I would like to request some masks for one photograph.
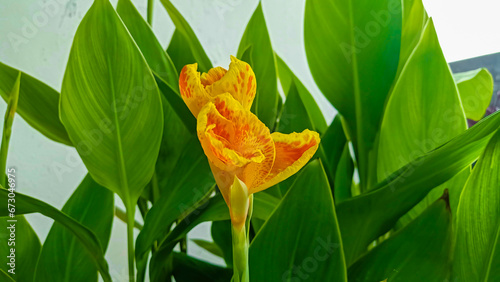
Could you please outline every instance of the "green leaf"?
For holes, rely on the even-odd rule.
[[[152,177],[162,137],[163,119],[161,100],[154,78],[143,56],[108,0],[96,0],[81,22],[75,36],[63,82],[60,105],[62,121],[78,152],[92,177],[96,182],[118,194],[129,208],[134,206],[142,191]]]
[[[351,187],[352,185],[354,170],[354,164],[350,154],[349,147],[346,143],[335,174],[334,191],[334,197],[337,204],[347,199],[352,197]]]
[[[303,279],[307,279],[311,281],[347,281],[346,267],[343,253],[343,249],[335,213],[333,201],[328,181],[320,161],[316,160],[307,165],[299,175],[297,179],[274,212],[264,225],[251,243],[249,253],[250,276],[253,281],[293,281]],[[274,256],[268,254],[279,254]]]
[[[349,269],[349,281],[381,281],[385,279],[389,281],[447,281],[451,265],[450,260],[452,241],[452,220],[446,191],[444,196],[428,207],[422,214],[403,229],[394,234],[388,239],[373,249],[352,266]]]
[[[9,282],[15,282],[15,280],[10,277],[7,273],[7,272],[2,269],[0,269],[0,279],[1,277],[2,281]]]
[[[169,232],[171,225],[179,219],[181,219],[191,212],[198,205],[202,199],[206,199],[213,190],[212,188],[215,182],[206,157],[197,138],[193,137],[187,144],[182,154],[179,158],[171,175],[166,181],[162,190],[162,195],[155,205],[149,211],[145,219],[143,228],[139,234],[136,241],[136,256],[138,273],[144,276],[149,252],[155,241],[160,240],[165,234]]]
[[[19,207],[19,201],[13,204],[16,206],[16,214],[15,218],[7,217],[0,218],[0,227],[2,231],[0,233],[0,250],[2,254],[0,258],[0,269],[4,271],[5,275],[9,276],[16,281],[33,281],[34,271],[41,248],[40,240],[24,216],[18,211]],[[13,265],[8,265],[12,261],[9,256],[13,253],[15,257]],[[7,197],[1,197],[3,203],[7,203]],[[7,205],[2,203],[2,209],[7,210]],[[5,279],[0,279],[2,281],[10,281]],[[19,199],[17,194],[15,200]],[[15,228],[10,228],[13,224]],[[14,248],[14,252],[10,251]],[[2,214],[4,217],[6,214]]]
[[[69,230],[72,234],[76,236],[85,247],[85,249],[91,256],[96,264],[101,275],[104,281],[111,281],[108,265],[104,257],[104,252],[96,235],[92,231],[64,213],[46,203],[20,193],[16,193],[16,214],[18,215],[34,213],[40,213],[55,220]],[[7,203],[9,191],[0,186],[0,202]],[[0,209],[0,217],[8,216],[8,210],[4,205],[4,208]]]
[[[496,281],[500,272],[500,260],[498,253],[500,222],[500,170],[498,164],[500,157],[500,129],[491,140],[475,165],[460,198],[457,217],[457,233],[453,271],[453,276],[461,281]]]
[[[351,265],[359,255],[366,251],[368,244],[391,229],[399,218],[425,197],[430,190],[448,180],[472,164],[482,152],[490,138],[500,126],[500,111],[489,116],[471,128],[440,147],[416,159],[399,170],[377,185],[373,190],[340,203],[336,206],[339,224],[341,228],[347,265]]]
[[[7,177],[4,173],[7,173],[6,169],[8,153],[8,150],[10,142],[10,138],[12,134],[12,127],[18,105],[21,75],[21,73],[19,72],[16,80],[10,94],[7,107],[4,118],[2,135],[0,153],[0,185],[6,187]]]
[[[401,42],[401,47],[399,63],[398,70],[398,74],[400,73],[414,49],[417,45],[421,37],[427,22],[428,16],[423,5],[422,0],[402,0],[403,8],[402,29]]]
[[[35,281],[97,281],[97,268],[91,256],[85,252],[85,247],[73,234],[56,221],[53,225],[44,243],[36,269],[36,276]],[[104,252],[109,242],[114,214],[114,193],[96,183],[88,174],[64,206],[61,211],[73,218],[96,234]]]
[[[316,131],[315,125],[314,125],[310,114],[306,108],[300,95],[294,81],[292,81],[289,89],[287,97],[283,106],[283,110],[279,120],[278,127],[278,132],[284,133],[301,132],[306,129]]]
[[[385,0],[379,1],[363,0],[359,1],[347,0],[306,0],[304,34],[306,55],[313,77],[319,88],[325,96],[338,110],[346,120],[357,155],[359,173],[362,187],[366,187],[370,170],[375,168],[370,159],[370,153],[374,148],[375,138],[378,131],[383,112],[384,105],[397,71],[400,51],[402,22],[402,9],[400,0]]]
[[[228,267],[232,267],[233,262],[232,243],[232,239],[231,220],[226,220],[224,221],[218,221],[212,222],[211,231],[211,235],[213,239],[214,243],[216,243],[220,249],[223,255],[222,256],[225,262]]]
[[[257,92],[251,109],[268,128],[273,129],[276,121],[279,94],[277,86],[276,58],[271,43],[262,8],[260,1],[248,23],[239,45],[237,57],[244,60],[243,56],[250,46],[251,48],[250,56],[251,66],[256,75],[256,79],[258,84],[257,88]]]
[[[207,241],[202,239],[191,239],[191,241],[201,248],[205,250],[214,255],[222,258],[224,256],[223,252],[219,246],[214,242]]]
[[[172,61],[160,44],[153,32],[150,26],[142,17],[130,0],[119,0],[116,9],[120,17],[123,21],[134,40],[137,44],[151,69],[174,89],[178,89],[178,73]]]
[[[40,81],[25,73],[22,73],[19,94],[19,99],[17,111],[27,123],[51,140],[72,146],[72,144],[63,125],[59,119],[59,112],[58,105],[60,96],[58,92]],[[20,71],[0,62],[0,94],[5,102],[9,101],[12,88]]]
[[[230,281],[232,276],[232,272],[230,269],[224,268],[210,264],[188,256],[186,254],[174,252],[172,261],[173,274],[175,281],[180,282],[205,281],[206,282],[225,282]]]
[[[481,68],[475,70],[454,74],[455,81],[456,81],[464,109],[467,118],[478,122],[484,115],[490,103],[492,97],[494,84],[493,78],[490,72],[485,68]]]
[[[336,173],[338,164],[341,158],[342,153],[346,144],[347,144],[347,139],[342,125],[341,116],[337,114],[326,131],[322,136],[319,150],[323,150],[325,154],[320,154],[323,163],[328,177],[331,185],[334,183]]]
[[[284,92],[287,96],[290,92],[291,86],[293,83],[296,87],[300,97],[300,101],[305,109],[313,127],[313,130],[318,131],[321,135],[325,132],[328,127],[322,112],[311,94],[298,78],[294,74],[291,70],[286,64],[280,57],[276,55],[277,64],[279,76],[279,78]],[[288,101],[288,96],[285,102]]]
[[[378,181],[382,181],[398,169],[460,134],[467,129],[467,123],[458,92],[450,70],[440,47],[432,19],[430,19],[418,44],[402,71],[387,103],[380,132],[378,145],[377,174]],[[407,222],[413,219],[429,205],[442,195],[444,187],[450,189],[450,200],[452,208],[452,213],[455,213],[462,188],[468,176],[469,172],[465,171],[434,189],[427,198],[412,211],[404,221]]]
[[[172,57],[175,65],[179,73],[185,64],[198,63],[199,71],[206,72],[212,68],[212,64],[205,52],[202,46],[188,22],[184,18],[182,15],[169,0],[160,0],[167,11],[176,28],[171,44],[167,51]],[[180,58],[185,58],[189,53],[188,59],[191,55],[194,59],[194,61],[186,61],[182,60],[178,61],[177,54],[185,52],[187,54]],[[186,52],[189,48],[190,53]],[[176,49],[176,52],[170,52]]]

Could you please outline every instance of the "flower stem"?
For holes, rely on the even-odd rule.
[[[134,239],[134,235],[133,230],[134,232],[135,218],[135,204],[130,203],[126,205],[127,219],[127,231],[128,253],[128,260],[129,276],[129,280],[130,282],[134,282],[135,280],[135,268]]]
[[[0,155],[0,176],[1,180],[0,183],[5,189],[7,185],[5,174],[6,174],[6,166],[9,144],[10,138],[12,131],[12,126],[18,102],[21,76],[21,73],[19,72],[16,80],[11,92],[8,103],[7,110],[5,114],[3,131],[1,144]]]
[[[155,0],[148,0],[147,3],[147,21],[150,26],[152,26],[153,17],[154,1]]]
[[[232,234],[233,256],[233,282],[249,282],[248,252],[249,243],[248,242],[246,229],[244,224],[240,225],[236,225],[232,224]]]

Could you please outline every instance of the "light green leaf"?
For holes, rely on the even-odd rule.
[[[500,222],[500,170],[499,166],[500,154],[500,131],[499,129],[489,143],[474,167],[460,198],[457,217],[457,233],[453,271],[454,278],[463,281],[496,281],[500,272],[500,260],[498,253]]]
[[[90,230],[69,216],[44,202],[16,192],[16,214],[19,215],[34,213],[40,213],[58,222],[70,231],[73,235],[77,237],[84,246],[86,251],[90,254],[96,264],[99,271],[104,281],[109,282],[111,281],[108,265],[104,257],[104,252],[96,235]],[[0,186],[0,202],[7,203],[9,191]],[[6,207],[1,209],[0,210],[0,217],[8,216],[8,211]]]
[[[9,96],[7,108],[4,117],[3,128],[1,140],[0,157],[0,185],[7,187],[7,181],[8,179],[5,173],[7,173],[6,167],[10,141],[10,138],[12,134],[12,127],[18,105],[21,75],[20,71],[10,93],[10,98]]]
[[[184,18],[182,15],[169,0],[160,0],[167,11],[176,28],[171,44],[172,48],[175,48],[176,52],[175,54],[169,45],[167,52],[171,55],[179,73],[185,64],[198,63],[199,69],[200,71],[205,72],[212,68],[212,64],[205,52],[202,46],[188,22]],[[177,54],[184,53],[188,54],[194,58],[194,61],[181,62],[177,61]],[[190,51],[190,55],[187,51],[188,48]],[[184,55],[182,58],[186,58]]]
[[[153,76],[143,56],[108,0],[96,0],[81,22],[75,36],[63,82],[60,105],[62,122],[65,126],[72,141],[92,177],[96,182],[118,194],[129,208],[134,206],[142,191],[153,175],[155,163],[158,155],[163,129],[163,116],[160,96]]]
[[[373,190],[340,203],[336,206],[339,224],[341,229],[347,265],[351,265],[359,255],[366,251],[368,244],[391,229],[399,218],[425,197],[430,190],[448,180],[471,165],[483,151],[488,141],[500,126],[500,111],[489,116],[460,135],[438,148],[416,159],[399,170],[377,185]]]
[[[401,42],[401,49],[398,70],[398,74],[400,73],[414,49],[417,45],[421,37],[428,19],[428,16],[421,0],[402,0],[403,8],[402,29]]]
[[[59,281],[63,282],[80,281],[97,281],[97,276],[98,270],[91,256],[85,252],[85,247],[73,234],[56,221],[53,225],[43,245],[42,251],[36,267],[36,274],[35,281]],[[88,174],[64,206],[61,211],[72,217],[84,226],[90,229],[96,234],[103,249],[105,251],[109,242],[114,214],[114,193],[96,183]]]
[[[205,250],[214,255],[222,258],[224,256],[223,252],[219,246],[214,242],[207,241],[202,239],[192,239],[189,241],[191,241],[197,245],[199,247]]]
[[[1,230],[0,235],[0,251],[2,254],[0,258],[0,269],[4,271],[6,275],[17,281],[33,281],[34,274],[33,270],[35,269],[41,248],[41,244],[37,235],[23,215],[17,209],[15,218],[7,217],[0,217],[0,226]],[[10,265],[8,264],[12,262],[10,257],[12,253],[11,249],[14,249],[14,263]],[[4,198],[0,196],[3,203],[7,203],[7,197]],[[2,204],[2,209],[7,210],[7,204]],[[19,202],[13,204],[18,208]],[[9,280],[0,279],[2,281],[7,281]],[[15,228],[11,228],[13,224]],[[18,199],[16,194],[16,200]],[[14,271],[14,275],[11,271]]]
[[[313,76],[319,88],[325,96],[345,118],[358,157],[358,167],[362,188],[367,187],[370,170],[376,168],[369,156],[374,148],[375,137],[378,131],[386,99],[397,71],[400,51],[402,22],[402,13],[401,0],[384,0],[380,1],[362,0],[358,1],[350,0],[307,0],[305,11],[304,40],[307,59]]]
[[[328,181],[320,161],[316,160],[306,166],[274,212],[264,225],[251,243],[249,253],[250,277],[252,281],[293,281],[307,278],[311,281],[347,281],[346,267],[343,253],[343,249],[335,213],[333,201]]]
[[[279,95],[277,85],[276,58],[271,43],[263,12],[260,1],[257,7],[248,23],[239,45],[237,57],[243,60],[249,60],[243,57],[244,53],[251,47],[250,58],[251,56],[251,66],[256,75],[257,85],[257,92],[252,105],[252,110],[267,127],[273,129],[276,121],[278,106],[278,99]]]
[[[318,105],[311,94],[298,78],[294,74],[284,61],[280,57],[276,55],[277,64],[279,76],[280,81],[285,95],[289,94],[292,83],[296,86],[301,102],[305,108],[309,118],[313,126],[312,130],[314,130],[322,134],[326,131],[327,127],[328,127],[324,117]]]
[[[454,77],[457,84],[460,96],[467,118],[478,122],[484,115],[490,103],[493,93],[494,82],[491,73],[485,68],[481,68],[475,70],[454,74]]]
[[[334,191],[334,197],[337,204],[347,199],[352,197],[351,186],[352,186],[354,170],[354,164],[350,154],[349,144],[345,144],[341,157],[338,164],[337,170],[335,174]]]
[[[214,190],[212,188],[215,183],[207,159],[204,154],[197,138],[193,137],[186,145],[173,170],[162,189],[162,195],[155,204],[149,211],[144,222],[144,226],[139,235],[136,241],[136,254],[138,274],[140,276],[144,275],[149,252],[155,241],[160,240],[165,234],[169,232],[170,228],[173,223],[189,214],[205,198]]]
[[[378,182],[383,180],[400,168],[458,135],[467,129],[467,123],[458,92],[450,70],[440,47],[432,19],[430,19],[418,44],[402,71],[387,103],[380,132],[378,145],[377,174]],[[414,218],[429,205],[442,195],[444,187],[450,189],[450,200],[452,208],[452,213],[455,213],[461,191],[469,173],[465,171],[435,189],[431,194],[408,215],[407,222]]]
[[[21,78],[21,86],[19,92],[19,99],[17,111],[27,123],[51,140],[72,146],[72,144],[63,125],[59,119],[59,112],[58,105],[60,96],[58,92],[40,81],[23,72]],[[19,71],[0,62],[0,94],[6,103],[9,99],[12,88],[18,75]]]
[[[174,89],[178,89],[178,73],[172,61],[155,36],[150,26],[142,17],[130,0],[119,0],[116,10],[126,26],[142,53],[151,69]]]
[[[452,217],[446,192],[441,199],[431,205],[418,217],[403,229],[391,235],[391,237],[373,249],[352,266],[349,269],[349,281],[381,281],[388,278],[388,281],[399,281],[403,282],[414,281],[447,281],[450,270],[450,259],[452,243]]]

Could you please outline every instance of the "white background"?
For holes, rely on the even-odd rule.
[[[74,34],[80,21],[92,3],[92,0],[0,0],[0,61],[26,72],[59,90]],[[87,172],[74,149],[51,141],[27,125],[21,118],[17,117],[14,124],[8,161],[8,165],[17,167],[18,187],[19,191],[47,202],[58,208],[62,207]],[[445,56],[449,62],[500,51],[500,37],[498,17],[500,10],[500,2],[496,0],[424,0],[429,15],[433,17]],[[214,65],[228,66],[230,53],[235,55],[246,24],[257,4],[258,0],[172,0],[194,29]],[[304,0],[263,0],[263,6],[274,49],[286,62],[311,91],[330,122],[336,111],[321,95],[308,70],[303,41],[303,24]],[[125,224],[115,218],[110,245],[106,256],[110,265],[111,273],[115,281],[127,281],[126,244],[126,233]],[[156,1],[153,28],[163,46],[167,46],[174,28],[161,4]],[[53,221],[40,215],[29,215],[28,219],[43,243]],[[12,44],[8,37],[9,33],[21,35],[26,22],[38,24],[35,31],[21,44]],[[221,260],[190,244],[188,253],[222,264]],[[209,225],[204,224],[189,234],[191,238],[209,238]],[[146,0],[134,0],[136,7],[145,16]],[[43,7],[49,2],[55,3],[55,13],[48,14]],[[3,100],[0,104],[0,117],[5,112],[6,106]]]

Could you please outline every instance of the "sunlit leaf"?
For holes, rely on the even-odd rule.
[[[489,71],[485,68],[483,68],[465,72],[453,74],[456,81],[466,116],[471,120],[478,121],[483,117],[490,103],[492,96],[494,83],[493,78]]]

